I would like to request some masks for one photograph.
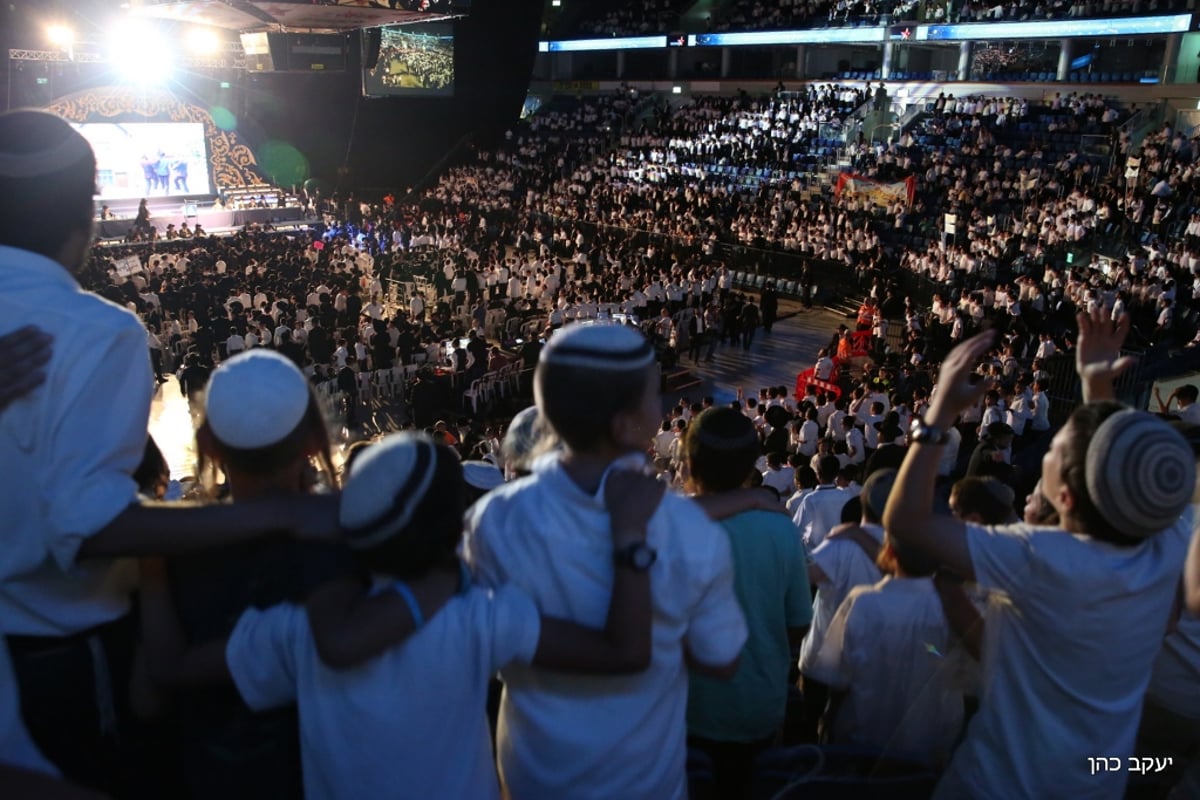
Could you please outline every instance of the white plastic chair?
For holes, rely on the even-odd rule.
[[[481,379],[474,379],[471,384],[470,387],[463,392],[462,400],[464,405],[470,400],[473,415],[478,413],[478,405],[482,392]]]

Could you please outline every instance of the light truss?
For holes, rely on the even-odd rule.
[[[70,50],[8,49],[9,61],[53,63],[100,64],[109,62],[110,58],[96,46],[81,42],[78,47]],[[186,68],[199,69],[245,69],[245,55],[239,42],[225,42],[220,52],[204,55],[181,54],[178,64]]]

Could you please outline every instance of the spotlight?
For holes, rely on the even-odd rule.
[[[217,32],[210,28],[204,27],[193,27],[188,30],[185,39],[188,49],[196,55],[213,55],[220,49],[221,41]]]
[[[110,61],[121,77],[126,80],[139,83],[162,83],[168,79],[173,68],[173,55],[171,45],[162,31],[143,22],[134,20],[119,24],[110,33],[109,43]]]
[[[46,31],[47,38],[51,44],[60,48],[65,49],[70,48],[74,40],[74,30],[64,25],[56,24],[48,27]]]

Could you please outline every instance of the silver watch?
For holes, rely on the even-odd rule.
[[[942,445],[947,443],[949,437],[947,432],[926,424],[920,417],[914,417],[911,422],[909,434],[909,442],[933,445]]]

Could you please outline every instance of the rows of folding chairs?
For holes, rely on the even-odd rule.
[[[473,414],[477,414],[481,406],[485,407],[496,400],[518,393],[522,363],[515,362],[497,370],[486,373],[482,376],[473,380],[468,388],[463,391],[462,402],[465,407],[469,402]]]
[[[391,368],[357,373],[356,379],[360,401],[366,403],[376,401],[391,400],[404,397],[407,383],[414,378],[421,365],[415,363],[408,365],[397,365]],[[331,396],[336,393],[336,380],[318,384],[318,390],[329,385],[333,389],[325,389],[326,394]]]

